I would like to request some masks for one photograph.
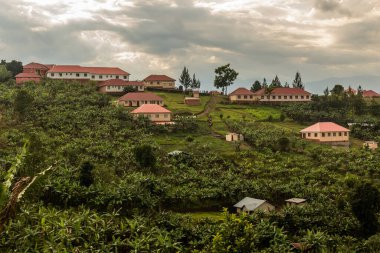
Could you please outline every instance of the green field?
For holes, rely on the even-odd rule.
[[[179,93],[159,92],[153,92],[164,99],[164,103],[168,108],[168,109],[173,111],[175,113],[183,112],[195,114],[201,113],[204,109],[206,104],[209,100],[211,96],[200,96],[201,100],[201,105],[195,106],[191,106],[184,104],[184,95]]]

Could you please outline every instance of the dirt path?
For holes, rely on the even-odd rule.
[[[217,102],[217,97],[213,95],[211,95],[210,99],[207,103],[205,109],[201,113],[197,115],[198,117],[207,116],[208,116],[208,115],[214,108]]]

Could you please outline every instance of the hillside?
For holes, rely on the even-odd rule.
[[[369,251],[376,247],[378,238],[377,218],[378,206],[370,203],[378,203],[380,184],[380,152],[361,148],[362,141],[379,129],[357,129],[352,131],[356,144],[349,148],[336,148],[307,141],[300,138],[299,130],[319,119],[334,117],[342,124],[352,119],[357,120],[367,117],[375,121],[380,119],[373,105],[362,104],[360,112],[352,100],[338,104],[333,98],[307,104],[285,105],[245,105],[229,104],[225,96],[201,96],[201,106],[189,107],[182,103],[182,94],[160,92],[167,106],[177,117],[173,119],[177,124],[168,126],[154,125],[147,119],[132,119],[128,109],[112,104],[113,97],[98,93],[92,85],[57,81],[47,81],[39,85],[9,86],[0,83],[0,111],[2,115],[0,133],[1,175],[4,182],[11,180],[12,185],[22,178],[35,175],[52,165],[52,169],[42,176],[28,189],[2,229],[0,247],[1,252],[23,251],[90,252],[295,252],[292,243],[299,243],[310,250],[320,251],[333,249],[337,252]],[[233,205],[247,196],[268,201],[277,208],[272,212],[260,212],[250,215],[236,215]],[[225,142],[225,134],[231,131],[244,134],[245,142]],[[307,203],[303,207],[286,205],[285,200],[295,197],[307,199]],[[2,183],[0,204],[4,207],[11,191]],[[180,154],[168,155],[175,150],[186,151]]]

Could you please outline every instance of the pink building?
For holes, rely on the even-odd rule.
[[[323,143],[340,144],[349,143],[349,134],[350,130],[332,122],[319,122],[300,131],[303,139],[311,140]]]
[[[139,107],[131,112],[132,115],[136,118],[141,117],[145,117],[147,118],[155,124],[173,124],[175,123],[171,121],[171,111],[170,111],[159,105],[155,104],[144,104]]]
[[[52,65],[46,65],[38,63],[33,62],[23,66],[23,72],[15,76],[16,80],[16,84],[21,84],[25,82],[31,81],[36,83],[40,82],[42,77],[44,77],[51,66]]]

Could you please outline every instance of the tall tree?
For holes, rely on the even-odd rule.
[[[230,64],[226,64],[215,69],[215,74],[214,86],[217,88],[222,88],[226,95],[227,93],[227,87],[231,85],[236,79],[239,73],[234,70],[235,69],[230,68]]]
[[[294,89],[295,88],[299,88],[304,89],[304,86],[301,78],[301,74],[297,71],[295,77],[295,78],[292,85]]]
[[[271,88],[282,87],[281,84],[281,83],[277,75],[276,75],[274,79],[273,78],[272,82],[269,87]]]
[[[289,88],[290,86],[288,82],[286,80],[284,87]]]
[[[196,89],[197,87],[197,80],[195,74],[194,72],[192,80],[190,88],[191,87],[192,89]]]
[[[338,84],[336,84],[331,91],[331,94],[334,95],[339,96],[343,94],[344,92],[344,87],[342,85]]]
[[[325,88],[324,93],[325,97],[328,97],[330,93],[329,89],[327,86],[326,89]]]
[[[263,81],[262,86],[263,88],[267,88],[268,87],[266,78],[264,78]]]
[[[262,87],[260,81],[256,80],[252,85],[251,90],[253,92],[260,90]]]
[[[22,62],[13,60],[10,62],[6,63],[6,66],[7,70],[11,72],[13,78],[18,74],[24,71],[23,70]]]
[[[0,82],[4,82],[10,79],[12,76],[11,72],[7,70],[5,65],[0,65]]]
[[[192,80],[189,74],[188,70],[185,65],[183,70],[179,79],[179,81],[182,85],[184,88],[184,90],[186,90],[191,86],[192,82]]]

